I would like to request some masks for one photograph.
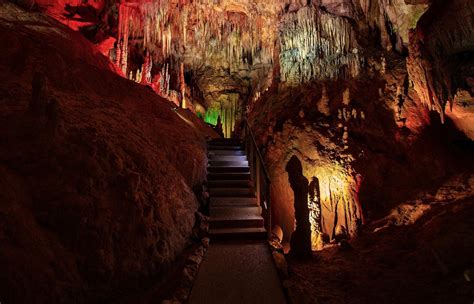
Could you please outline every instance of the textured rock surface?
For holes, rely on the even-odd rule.
[[[132,288],[141,282],[166,270],[187,244],[193,226],[198,203],[191,188],[205,180],[205,139],[207,128],[194,115],[172,111],[171,105],[148,90],[114,74],[106,59],[97,57],[93,49],[80,35],[60,26],[56,22],[35,13],[26,13],[3,1],[0,5],[0,38],[2,42],[0,61],[0,235],[1,300],[10,303],[38,303],[89,302],[107,299],[111,292],[125,286]],[[32,102],[32,82],[37,98]]]
[[[469,174],[459,175],[445,183],[431,196],[421,193],[418,203],[406,205],[418,205],[430,209],[413,223],[401,226],[393,225],[377,232],[373,232],[377,226],[369,226],[361,233],[359,238],[351,243],[353,251],[342,251],[335,247],[321,252],[311,261],[290,261],[290,272],[294,274],[290,279],[290,283],[293,287],[291,296],[303,303],[325,302],[330,303],[371,303],[375,302],[392,303],[468,303],[474,296],[471,282],[465,281],[464,274],[472,264],[472,252],[474,248],[474,239],[472,234],[474,209],[473,190],[472,170]],[[401,217],[395,216],[389,220],[400,223],[406,220],[405,214],[400,213]]]
[[[314,0],[310,1],[288,0],[269,1],[256,0],[234,1],[214,1],[162,0],[151,2],[130,1],[120,4],[114,1],[87,3],[66,7],[63,1],[38,0],[37,5],[62,22],[82,31],[88,38],[97,43],[100,50],[114,61],[127,77],[142,79],[143,65],[146,56],[150,55],[153,63],[150,79],[165,78],[159,71],[168,70],[173,96],[190,94],[202,97],[199,102],[189,106],[206,117],[206,121],[216,125],[217,115],[221,116],[226,136],[230,136],[237,120],[241,118],[248,100],[257,98],[274,83],[282,82],[291,85],[322,79],[341,79],[357,77],[369,60],[368,49],[377,46],[389,51],[406,52],[409,29],[414,28],[418,19],[428,6],[429,1],[377,0]],[[183,86],[183,81],[192,89],[189,93]],[[185,72],[186,78],[179,75],[182,68]]]
[[[362,81],[330,82],[276,91],[269,91],[254,105],[251,120],[264,151],[272,180],[272,185],[275,223],[283,228],[286,242],[294,228],[293,194],[284,168],[291,157],[295,154],[303,164],[303,173],[308,180],[317,177],[320,183],[323,232],[332,238],[338,225],[343,225],[351,235],[355,235],[360,224],[366,219],[370,220],[384,214],[388,208],[411,196],[418,188],[431,186],[433,182],[455,172],[456,168],[472,165],[462,146],[453,143],[464,138],[450,125],[442,126],[436,116],[430,117],[425,108],[407,98],[399,114],[396,102],[397,87],[402,86],[404,77],[402,59],[394,57],[388,63],[393,72],[385,75],[374,73],[371,80]],[[397,125],[401,115],[404,125]],[[429,156],[434,152],[437,156],[435,160]]]
[[[453,122],[459,130],[460,130],[468,137],[472,140],[474,140],[474,82],[469,86],[472,86],[470,91],[459,90],[455,97],[453,107],[447,110],[446,114]]]
[[[443,127],[437,117],[431,115],[419,88],[428,88],[429,83],[416,84],[425,71],[413,71],[410,59],[407,73],[405,52],[409,42],[409,30],[416,27],[418,19],[431,3],[427,1],[406,4],[401,1],[321,1],[320,7],[289,10],[288,19],[289,33],[309,33],[300,37],[292,34],[287,46],[282,40],[279,69],[283,83],[273,86],[252,102],[250,116],[266,158],[271,173],[275,208],[274,217],[276,224],[282,226],[286,242],[294,227],[293,194],[283,167],[294,154],[302,161],[305,178],[317,177],[321,188],[322,232],[332,238],[338,226],[343,226],[353,237],[361,223],[386,214],[391,207],[412,196],[421,187],[429,187],[466,165],[471,167],[463,146],[451,143],[466,140],[454,125],[469,132],[469,120],[470,98],[460,96],[457,103],[465,105],[462,111],[454,109],[452,117],[458,117],[454,124],[450,121]],[[433,5],[428,13],[436,15],[446,13],[443,18],[453,18],[452,12],[443,12]],[[285,22],[281,22],[280,31],[285,38]],[[296,54],[293,62],[288,52]],[[320,73],[321,69],[335,74]],[[436,155],[435,159],[428,159],[428,155]],[[381,37],[374,37],[372,32],[378,33]],[[313,234],[313,242],[320,242]],[[455,162],[452,155],[458,155]],[[329,63],[334,59],[337,64]]]
[[[411,35],[410,52],[408,60],[408,70],[415,89],[423,103],[439,112],[442,118],[445,118],[446,105],[453,107],[454,97],[459,89],[468,90],[472,96],[469,78],[473,76],[472,66],[474,65],[472,54],[474,47],[474,12],[472,1],[460,0],[452,1],[436,1],[430,9],[421,19],[417,28]]]

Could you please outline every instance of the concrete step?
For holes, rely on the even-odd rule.
[[[209,166],[214,167],[214,166],[219,167],[248,167],[248,161],[220,161],[210,160],[209,162]]]
[[[255,197],[255,193],[252,187],[247,187],[249,188],[210,188],[210,196],[213,197]]]
[[[267,235],[266,229],[261,227],[258,228],[253,227],[249,228],[230,228],[210,229],[209,231],[210,237],[212,241],[217,240],[224,240],[247,239],[266,239]]]
[[[242,188],[253,187],[253,183],[249,180],[210,180],[209,179],[208,184],[211,189],[214,188]]]
[[[260,228],[264,227],[264,222],[263,218],[259,215],[251,215],[241,214],[243,215],[221,216],[210,216],[209,229],[233,228]],[[233,209],[239,209],[238,207]]]
[[[243,147],[240,145],[216,145],[212,144],[208,145],[208,151],[219,150],[226,150],[243,151]]]
[[[247,157],[244,155],[227,155],[216,154],[212,155],[209,155],[209,160],[212,161],[247,161]]]
[[[251,177],[250,172],[244,172],[230,173],[214,172],[210,172],[208,175],[208,179],[209,181],[214,180],[250,180]]]
[[[222,207],[210,206],[209,213],[211,218],[216,217],[224,217],[228,218],[239,217],[237,218],[246,217],[261,216],[262,210],[260,206],[252,206],[238,207],[228,206]]]
[[[210,208],[219,207],[228,207],[230,206],[238,208],[243,207],[259,207],[258,205],[257,198],[253,197],[210,197]]]
[[[224,155],[229,156],[233,155],[242,156],[246,155],[244,150],[221,150],[215,149],[213,150],[208,150],[208,155],[211,157],[215,155]]]
[[[208,142],[209,145],[241,145],[242,143],[242,141],[238,139],[224,139],[220,138],[222,139],[214,139]]]
[[[242,173],[249,172],[249,167],[247,166],[210,166],[212,167],[208,167],[208,172],[213,173]]]

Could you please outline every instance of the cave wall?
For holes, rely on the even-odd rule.
[[[472,3],[468,1],[457,0],[453,1],[435,1],[431,8],[421,19],[417,28],[410,35],[410,52],[407,65],[414,88],[423,104],[439,113],[442,119],[445,120],[446,112],[470,138],[474,138],[470,127],[472,120],[468,117],[472,114],[473,94],[474,94],[472,80],[474,73],[472,69],[473,64],[474,34],[474,21]]]
[[[107,58],[103,57],[81,35],[38,13],[24,11],[3,0],[0,4],[0,37],[2,44],[0,51],[0,203],[0,293],[3,301],[10,303],[85,303],[106,301],[113,292],[138,286],[149,278],[164,273],[189,243],[198,203],[192,188],[204,182],[207,162],[205,136],[216,136],[193,115],[185,111],[172,111],[172,104],[153,93],[150,89],[131,82],[117,75]]]
[[[296,33],[312,32],[309,36],[301,35],[301,39],[296,35],[287,41],[282,41],[279,65],[281,81],[252,102],[250,119],[265,155],[271,176],[275,210],[274,223],[283,227],[285,241],[289,240],[294,229],[293,193],[284,167],[293,154],[302,162],[304,175],[310,181],[315,175],[321,183],[321,193],[323,232],[333,238],[337,233],[335,228],[340,225],[352,236],[356,235],[361,224],[384,215],[395,205],[414,196],[421,189],[429,189],[457,170],[468,170],[472,164],[463,148],[454,143],[467,140],[451,121],[445,123],[420,101],[424,98],[412,84],[424,73],[411,74],[410,57],[407,68],[407,55],[412,48],[410,31],[417,30],[417,22],[425,11],[435,10],[439,14],[444,14],[428,1],[407,2],[399,1],[321,1],[311,9],[303,5],[289,8],[286,16],[291,22],[280,24],[280,38],[285,36],[285,31]],[[304,37],[314,37],[321,40],[317,47],[312,46],[313,40]],[[313,237],[313,249],[320,248],[319,241]],[[317,48],[326,43],[332,47],[321,50]],[[331,71],[331,75],[316,71]]]

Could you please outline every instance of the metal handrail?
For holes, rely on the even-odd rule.
[[[262,208],[262,215],[265,221],[265,227],[269,237],[271,234],[271,230],[272,226],[271,221],[272,208],[271,199],[271,190],[270,192],[271,181],[261,153],[259,149],[252,129],[246,117],[244,120],[244,135],[245,147],[250,168],[256,196],[259,203]]]
[[[247,130],[249,131],[250,137],[252,141],[254,147],[257,153],[259,159],[262,165],[264,171],[265,177],[268,182],[270,182],[270,178],[268,172],[266,168],[265,163],[262,156],[260,151],[257,145],[254,134],[250,125],[247,119],[245,119],[246,129]]]

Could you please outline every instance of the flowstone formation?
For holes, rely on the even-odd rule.
[[[274,92],[269,91],[255,108],[252,117],[253,124],[265,127],[257,131],[257,136],[265,147],[266,162],[273,165],[269,166],[272,183],[272,193],[274,207],[273,222],[282,227],[284,234],[284,241],[289,241],[292,232],[295,228],[293,202],[293,188],[288,181],[288,175],[285,168],[293,157],[300,159],[302,164],[302,173],[306,179],[306,186],[312,188],[307,199],[310,214],[312,249],[317,250],[323,249],[323,240],[335,239],[339,234],[356,235],[358,229],[363,222],[363,215],[359,200],[360,175],[355,171],[353,164],[354,158],[349,147],[352,142],[348,136],[348,127],[363,128],[365,120],[361,114],[363,112],[354,105],[346,106],[339,100],[340,108],[331,109],[320,106],[324,113],[318,112],[318,104],[325,103],[324,99],[333,100],[329,97],[320,95],[320,100],[310,92],[321,94],[322,87],[313,86],[303,90],[291,88],[279,91],[277,98]],[[351,111],[354,106],[354,116]],[[330,112],[336,112],[333,117]],[[338,118],[338,111],[342,115]],[[267,100],[272,100],[271,105]],[[335,101],[330,106],[334,107]]]

